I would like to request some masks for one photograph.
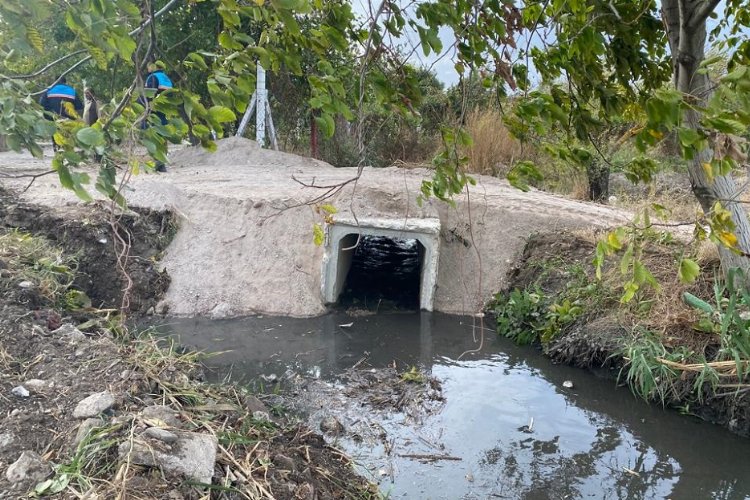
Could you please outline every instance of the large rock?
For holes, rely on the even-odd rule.
[[[39,482],[45,479],[51,472],[51,467],[36,453],[32,451],[24,451],[21,455],[18,460],[9,466],[6,472],[6,478],[9,482],[14,483],[30,484]]]
[[[82,419],[92,418],[109,409],[114,405],[115,401],[114,396],[108,391],[105,391],[93,394],[90,396],[80,401],[74,410],[73,415],[75,418]]]
[[[101,418],[88,418],[80,424],[75,438],[73,444],[74,447],[77,447],[89,434],[92,430],[105,424]]]
[[[212,480],[218,443],[216,438],[210,435],[190,432],[175,432],[177,439],[171,446],[161,445],[153,446],[149,443],[141,440],[123,442],[119,447],[120,460],[128,460],[134,464],[161,468],[165,472],[181,476],[202,483],[210,484]]]
[[[179,413],[168,406],[160,405],[152,405],[154,406],[149,406],[143,409],[141,413],[142,418],[153,422],[156,426],[163,427],[165,423],[169,427],[178,428],[182,425],[179,419]]]

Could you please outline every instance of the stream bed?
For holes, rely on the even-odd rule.
[[[640,401],[625,388],[618,388],[612,379],[576,368],[555,365],[533,348],[517,346],[495,334],[492,325],[486,325],[483,347],[475,352],[482,330],[469,318],[430,312],[359,315],[336,313],[312,319],[258,317],[235,320],[171,319],[159,329],[177,339],[182,345],[216,354],[205,359],[208,377],[216,381],[231,379],[268,392],[278,387],[292,390],[286,401],[307,414],[313,427],[331,416],[343,425],[344,432],[326,439],[352,456],[363,474],[377,483],[388,498],[421,499],[515,499],[612,498],[735,499],[750,498],[750,442],[718,427]],[[352,393],[343,374],[353,367],[372,378],[392,367],[403,373],[415,366],[436,380],[421,411],[372,407]]]

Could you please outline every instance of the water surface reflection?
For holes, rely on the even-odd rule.
[[[517,347],[487,331],[484,349],[457,360],[462,353],[476,347],[471,319],[424,312],[355,317],[337,313],[314,319],[268,318],[216,321],[192,319],[172,321],[162,329],[188,346],[220,354],[206,361],[213,377],[249,381],[261,376],[273,380],[289,370],[329,379],[365,358],[360,366],[384,367],[395,361],[401,369],[416,364],[442,380],[446,404],[438,414],[430,416],[418,427],[407,425],[402,416],[390,415],[380,423],[394,439],[390,455],[380,445],[372,448],[348,440],[340,443],[371,472],[391,498],[429,499],[520,498],[536,499],[557,498],[750,498],[750,477],[747,473],[750,442],[733,436],[724,430],[638,401],[626,390],[616,388],[614,382],[571,367],[554,365],[534,349]],[[432,454],[437,453],[460,457],[461,461],[423,463],[397,456],[401,454]],[[574,389],[563,389],[562,381],[572,380]]]

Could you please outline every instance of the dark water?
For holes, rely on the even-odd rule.
[[[412,427],[396,414],[380,423],[394,438],[395,452],[387,458],[382,450],[345,441],[340,444],[369,470],[390,498],[427,499],[521,498],[528,499],[567,498],[626,498],[721,499],[750,498],[750,440],[738,438],[718,427],[648,405],[634,398],[628,390],[616,388],[614,382],[574,368],[554,365],[531,348],[520,348],[488,331],[483,351],[457,359],[464,351],[475,347],[470,319],[431,313],[407,313],[354,318],[343,315],[330,315],[313,319],[259,318],[225,321],[177,320],[164,328],[186,345],[207,351],[227,351],[206,361],[216,380],[229,375],[238,380],[275,379],[290,370],[328,379],[366,357],[360,366],[383,367],[395,361],[401,369],[417,364],[441,379],[446,403],[440,412],[427,418],[420,427]],[[459,457],[461,461],[442,461],[426,464],[397,456],[401,454],[437,454]],[[565,380],[573,381],[573,389],[562,388]]]

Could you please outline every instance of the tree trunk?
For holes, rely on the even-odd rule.
[[[675,88],[699,104],[705,103],[711,94],[711,87],[708,75],[696,72],[705,56],[706,26],[706,17],[716,6],[718,0],[662,0],[662,13],[667,31],[673,63]],[[737,197],[738,189],[732,175],[718,176],[711,181],[707,176],[702,164],[712,161],[713,151],[709,148],[698,153],[688,164],[688,171],[693,192],[705,213],[711,212],[716,201],[721,201],[722,205],[731,213],[737,239],[737,246],[741,255],[719,244],[719,250],[722,267],[725,272],[733,268],[741,268],[750,276],[750,260],[745,255],[750,254],[750,222],[744,209],[741,204],[733,201]],[[700,115],[693,111],[687,111],[684,117],[683,125],[696,129],[700,127]]]
[[[589,187],[589,199],[596,202],[603,203],[609,198],[609,182],[610,170],[609,165],[594,155],[586,166],[586,171]]]

